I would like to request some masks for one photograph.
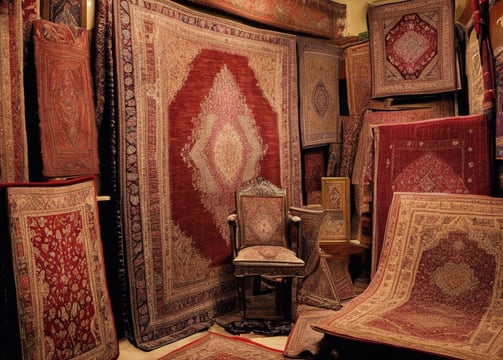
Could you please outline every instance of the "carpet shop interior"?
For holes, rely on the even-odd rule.
[[[0,0],[0,290],[0,359],[367,359],[373,357],[419,359],[503,359],[503,344],[503,68],[503,2],[499,0],[43,0]]]

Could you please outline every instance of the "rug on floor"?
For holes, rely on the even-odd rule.
[[[283,359],[282,351],[270,348],[252,341],[248,339],[237,336],[228,336],[211,332],[208,333],[190,343],[159,358],[159,360],[197,360],[201,359],[214,360],[222,359],[245,360],[255,359],[272,360]]]
[[[426,352],[436,355],[459,359],[503,359],[502,307],[503,275],[503,199],[480,195],[464,194],[396,192],[392,200],[380,265],[368,288],[357,297],[345,304],[343,308],[316,324],[316,329],[335,338],[356,340],[361,344],[374,343]]]

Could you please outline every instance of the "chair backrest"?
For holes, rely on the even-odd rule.
[[[240,187],[236,192],[236,201],[238,220],[238,248],[256,245],[269,245],[288,246],[287,236],[288,216],[288,210],[286,190],[278,187],[263,178],[258,177],[251,180]]]

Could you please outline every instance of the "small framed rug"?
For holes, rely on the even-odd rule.
[[[300,122],[302,145],[305,148],[341,142],[341,120],[339,116],[339,64],[342,57],[343,49],[336,46],[319,41],[309,40],[305,38],[298,38],[297,43],[299,62],[299,88]]]
[[[372,71],[372,97],[380,97],[419,94],[430,94],[457,90],[457,71],[455,50],[454,23],[454,9],[452,0],[414,0],[377,6],[368,8],[369,37]]]
[[[228,336],[217,333],[209,332],[207,334],[180,348],[163,356],[158,360],[188,360],[211,359],[222,359],[245,360],[253,359],[276,360],[283,360],[282,351],[264,346],[246,338],[237,336]]]
[[[15,288],[21,355],[22,359],[114,359],[118,357],[119,351],[114,320],[107,286],[97,206],[96,184],[94,178],[81,178],[73,180],[42,183],[8,184],[0,188],[2,198],[6,200],[12,257],[12,269]]]

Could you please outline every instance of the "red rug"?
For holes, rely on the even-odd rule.
[[[189,0],[192,2],[201,4],[252,20],[278,28],[327,38],[334,38],[341,37],[345,26],[346,10],[346,6],[335,2],[324,0],[268,0],[264,1],[248,0]]]
[[[228,336],[210,332],[186,345],[159,358],[159,360],[198,360],[202,359],[213,360],[221,360],[225,359],[240,360],[260,359],[269,360],[280,360],[284,359],[281,351],[264,346],[246,338],[237,336]]]
[[[491,191],[490,166],[487,122],[483,114],[460,117],[444,118],[421,122],[379,126],[374,128],[375,146],[375,164],[373,218],[372,273],[376,268],[379,260],[390,203],[394,192],[435,192],[489,195]]]
[[[327,164],[326,157],[327,150],[325,146],[318,148],[304,149],[302,153],[303,161],[303,187],[305,195],[305,199],[304,203],[308,205],[321,204],[321,179],[326,173],[326,168]]]
[[[91,77],[89,39],[88,31],[82,28],[71,27],[50,22],[46,20],[34,20],[33,40],[35,51],[35,59],[40,127],[40,140],[42,151],[43,175],[48,178],[95,174],[99,173],[98,145],[93,96],[93,82]]]
[[[380,265],[368,288],[333,315],[317,323],[316,330],[335,337],[357,340],[361,343],[375,343],[416,350],[456,359],[503,359],[503,342],[501,301],[503,268],[503,246],[501,226],[503,222],[503,199],[462,194],[395,193],[390,209],[390,214]]]
[[[77,358],[114,359],[118,357],[119,351],[115,326],[107,285],[98,212],[95,182],[91,177],[65,182],[8,184],[1,189],[7,203],[6,208],[11,238],[12,260],[20,335],[22,359],[73,359]],[[15,327],[11,324],[11,331],[16,331]]]
[[[353,185],[358,185],[355,200],[355,209],[359,215],[371,211],[373,174],[374,154],[374,142],[372,134],[372,128],[378,125],[385,124],[394,124],[411,122],[432,119],[432,109],[428,107],[421,109],[416,109],[396,111],[366,111],[363,115],[363,121],[359,136],[354,163],[354,169],[352,173],[351,181]]]
[[[395,3],[372,7],[368,8],[370,50],[372,62],[372,97],[380,97],[415,94],[428,94],[452,91],[457,88],[457,71],[455,51],[454,24],[454,13],[453,2],[449,0],[434,1],[430,0],[414,0],[405,2]]]
[[[28,176],[27,138],[25,120],[25,111],[23,79],[23,54],[22,7],[21,2],[0,1],[0,72],[2,80],[0,86],[0,182],[19,181],[28,181]]]
[[[299,101],[301,138],[303,148],[326,145],[333,143],[341,143],[341,125],[339,99],[339,64],[342,57],[342,49],[338,47],[318,41],[302,38],[297,40],[299,71]]]
[[[300,152],[297,103],[296,45],[294,36],[257,29],[194,11],[165,0],[150,2],[123,1],[116,8],[115,18],[117,38],[118,110],[121,164],[120,169],[125,240],[127,255],[133,329],[132,340],[138,347],[147,350],[175,341],[208,326],[213,319],[234,309],[236,305],[236,281],[232,274],[231,248],[227,217],[235,208],[235,190],[245,181],[260,176],[286,189],[290,205],[301,204]]]

